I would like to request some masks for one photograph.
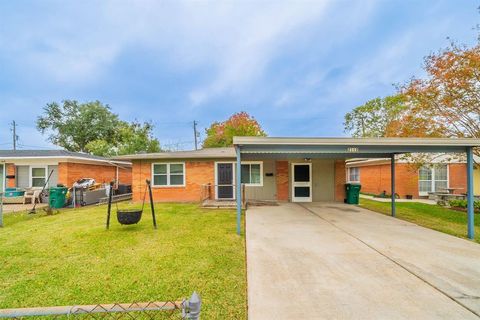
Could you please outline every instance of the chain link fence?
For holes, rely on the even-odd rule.
[[[0,309],[0,318],[33,320],[34,319],[128,319],[183,319],[196,320],[200,319],[201,299],[195,291],[190,298],[182,301],[153,302],[137,303],[107,304],[67,306],[27,308],[9,309]]]

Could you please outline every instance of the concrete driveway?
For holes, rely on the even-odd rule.
[[[303,205],[288,203],[277,206],[251,207],[246,212],[247,267],[248,277],[248,314],[250,320],[263,319],[480,319],[480,245],[360,208],[336,203],[312,203]]]

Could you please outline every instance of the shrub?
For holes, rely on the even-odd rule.
[[[454,199],[449,201],[449,206],[452,207],[467,208],[467,200],[459,199]],[[480,200],[476,200],[475,202],[474,200],[474,210],[476,211],[480,211]]]
[[[451,207],[455,207],[466,208],[467,206],[467,202],[466,200],[458,199],[454,199],[449,201],[449,206]]]

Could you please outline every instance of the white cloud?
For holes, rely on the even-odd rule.
[[[327,1],[321,2],[296,5],[272,5],[261,8],[249,8],[245,13],[246,18],[241,27],[226,33],[233,41],[218,58],[216,76],[212,82],[194,90],[191,95],[195,104],[200,104],[211,97],[227,91],[234,92],[250,84],[260,77],[266,66],[275,56],[279,55],[282,47],[301,27],[305,27],[315,19],[320,19],[327,9]]]
[[[252,109],[256,116],[279,123],[285,118],[285,131],[291,128],[289,119],[306,119],[302,129],[316,127],[324,115],[340,114],[374,96],[388,94],[391,83],[403,81],[420,70],[421,58],[429,51],[438,48],[439,39],[451,34],[458,24],[457,16],[438,13],[436,7],[445,9],[445,5],[428,6],[429,12],[415,13],[411,8],[425,8],[425,4],[408,4],[397,10],[396,5],[385,1],[223,1],[208,2],[137,0],[72,1],[30,2],[18,10],[0,10],[0,62],[12,70],[14,89],[0,87],[0,95],[12,99],[22,97],[30,99],[17,104],[37,114],[35,107],[56,99],[76,97],[80,100],[99,99],[111,103],[122,116],[151,119],[165,114],[183,119],[186,115],[211,120],[235,111],[240,106]],[[121,82],[124,91],[132,80],[141,88],[143,73],[133,74],[131,79],[112,80],[118,69],[122,72],[143,57],[145,52],[153,72],[172,74],[176,83],[167,89],[174,91],[166,93],[159,83],[157,91],[149,91],[154,85],[117,95],[115,85]],[[383,15],[395,18],[391,27]],[[146,92],[146,100],[134,95]],[[419,16],[425,17],[425,21],[412,20]],[[149,68],[146,64],[139,61],[140,68]],[[217,106],[225,100],[230,106]],[[14,115],[0,115],[0,120]],[[402,24],[402,18],[412,19]],[[161,110],[158,115],[151,110]]]
[[[15,18],[29,20],[29,24],[10,24],[9,29],[0,32],[0,44],[10,44],[1,50],[13,61],[25,63],[25,69],[41,72],[57,81],[69,83],[87,83],[100,78],[126,49],[138,47],[153,51],[171,67],[186,70],[206,67],[211,73],[211,81],[200,85],[191,92],[192,102],[199,103],[217,94],[243,86],[260,76],[265,66],[282,44],[286,43],[288,38],[294,36],[294,31],[320,18],[327,8],[327,0],[318,2],[171,2],[147,1],[111,1],[102,2],[57,3],[55,10],[48,10],[47,6],[34,10],[26,17],[17,12],[11,13]]]

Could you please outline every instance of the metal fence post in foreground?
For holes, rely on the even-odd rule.
[[[0,227],[3,227],[3,193],[0,193]]]
[[[183,306],[183,315],[182,315],[184,319],[195,320],[199,320],[200,318],[201,306],[201,300],[199,296],[196,292],[193,292],[192,296],[188,300],[184,301]]]

